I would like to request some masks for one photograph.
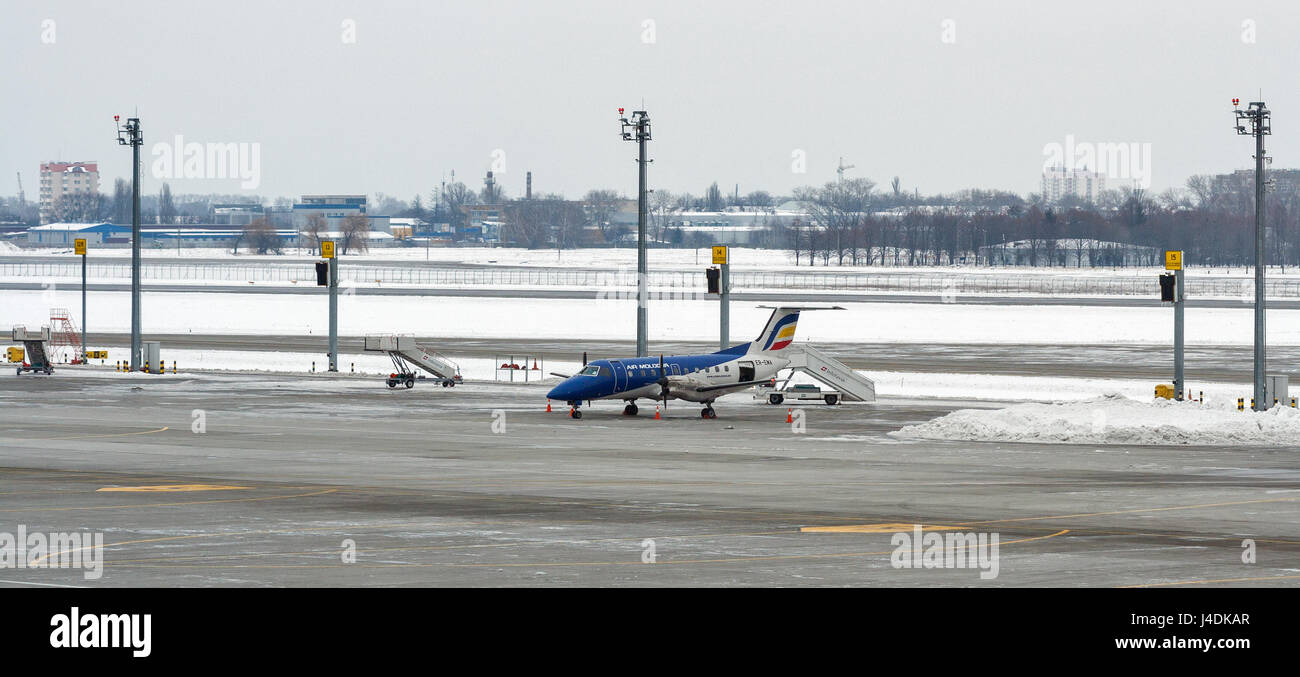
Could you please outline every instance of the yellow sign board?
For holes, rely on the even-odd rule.
[[[1183,251],[1165,251],[1165,266],[1167,270],[1182,270]]]
[[[324,258],[331,259],[335,258],[335,242],[333,241],[327,240],[320,243],[321,255]]]
[[[712,263],[716,265],[728,264],[728,246],[712,246]]]
[[[74,240],[74,251],[76,255],[87,255],[87,242],[85,238],[78,238]]]

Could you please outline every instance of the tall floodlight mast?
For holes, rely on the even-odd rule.
[[[1237,123],[1235,128],[1238,135],[1247,135],[1255,137],[1255,306],[1253,387],[1255,411],[1265,411],[1271,406],[1265,387],[1266,367],[1266,295],[1265,283],[1266,265],[1265,238],[1265,165],[1266,161],[1264,137],[1271,134],[1271,112],[1262,101],[1250,102],[1246,110],[1239,109],[1239,99],[1233,98],[1233,104]]]

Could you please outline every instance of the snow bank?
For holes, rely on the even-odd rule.
[[[959,410],[925,423],[907,426],[890,435],[903,439],[924,439],[1053,443],[1106,444],[1251,445],[1300,447],[1300,410],[1280,406],[1265,412],[1240,412],[1225,402],[1219,406],[1162,400],[1140,401],[1116,394],[1076,402],[1028,403],[995,410]]]

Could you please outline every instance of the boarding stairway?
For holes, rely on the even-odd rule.
[[[790,362],[787,368],[805,373],[838,391],[844,401],[874,402],[876,398],[874,382],[825,353],[807,344],[791,345],[787,352]]]
[[[50,375],[53,371],[46,349],[46,343],[51,340],[51,331],[50,327],[44,327],[38,332],[29,331],[23,326],[13,326],[12,341],[24,343],[24,353],[23,364],[17,366],[17,374],[21,375],[24,371],[40,372]]]
[[[405,365],[412,364],[436,376],[447,386],[461,381],[461,377],[459,365],[437,352],[416,342],[413,336],[385,335],[371,335],[364,338],[364,350],[368,352],[384,352],[390,355],[399,374],[411,376],[407,381],[413,385],[413,372]]]

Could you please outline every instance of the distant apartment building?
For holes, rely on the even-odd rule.
[[[336,234],[342,232],[345,220],[350,216],[360,215],[367,218],[369,227],[372,232],[391,232],[390,215],[370,215],[367,210],[367,199],[365,195],[303,195],[299,203],[292,205],[290,222],[289,226],[300,231],[306,227],[311,216],[318,214],[325,218],[326,232]],[[279,228],[283,220],[276,208],[267,208],[266,215],[269,221]]]
[[[64,162],[54,161],[40,164],[40,194],[39,207],[41,224],[45,224],[62,220],[61,208],[65,201],[73,199],[78,195],[98,193],[99,181],[97,162]]]
[[[213,203],[210,208],[210,219],[212,224],[229,225],[246,225],[257,219],[265,216],[266,211],[262,204],[242,203]]]
[[[330,230],[337,231],[348,216],[359,215],[366,215],[367,209],[366,195],[303,195],[299,203],[293,205],[293,227],[304,228],[312,215],[318,214],[324,217]]]
[[[1046,203],[1055,204],[1068,195],[1072,195],[1085,202],[1095,203],[1105,189],[1105,175],[1091,171],[1086,168],[1078,169],[1057,166],[1044,169],[1041,180],[1041,193]]]

